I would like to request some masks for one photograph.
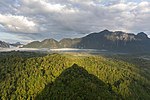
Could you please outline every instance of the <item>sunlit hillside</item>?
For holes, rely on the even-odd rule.
[[[127,54],[126,56],[114,56],[116,55],[109,56],[105,56],[86,54],[50,54],[23,52],[11,52],[7,53],[0,53],[0,100],[29,100],[33,99],[40,100],[90,100],[103,100],[101,99],[107,100],[114,99],[114,100],[118,99],[133,100],[149,100],[150,98],[150,65],[149,60],[145,60],[141,58],[131,57],[129,61]],[[141,62],[142,63],[137,65],[136,62]]]

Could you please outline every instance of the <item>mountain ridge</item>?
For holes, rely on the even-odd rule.
[[[56,40],[51,38],[50,39],[46,39],[40,42],[41,41],[34,41],[23,46],[23,47],[28,48],[49,48],[53,49],[62,48],[71,48],[88,49],[104,49],[112,51],[130,52],[146,52],[150,50],[150,38],[143,32],[141,32],[136,35],[132,33],[128,33],[120,31],[117,31],[113,32],[108,30],[104,30],[100,32],[94,32],[89,34],[85,36],[84,37],[71,39],[72,38],[65,38],[59,41]]]
[[[9,44],[3,41],[0,41],[0,48],[9,48],[10,47]]]

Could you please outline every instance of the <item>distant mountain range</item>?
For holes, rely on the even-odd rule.
[[[0,48],[9,48],[10,46],[8,43],[1,41],[0,42]]]
[[[39,41],[35,41],[23,46],[23,47],[28,48],[49,48],[53,49],[60,48],[72,48],[89,49],[103,49],[112,51],[127,52],[150,52],[150,38],[143,32],[138,33],[137,35],[130,33],[126,33],[121,31],[117,31],[113,32],[108,30],[106,30],[96,33],[92,33],[84,37],[80,38],[76,38],[72,39],[69,38],[65,38],[59,41],[57,41],[54,39],[46,39],[40,42]]]
[[[0,41],[0,48],[5,48],[16,47],[20,47],[24,44],[19,43],[21,42],[11,43],[7,43],[3,41]]]
[[[19,43],[21,42],[17,42],[15,43],[11,43],[8,45],[15,47],[20,47],[24,44]]]

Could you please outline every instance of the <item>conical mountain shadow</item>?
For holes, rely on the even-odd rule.
[[[107,85],[96,77],[96,76],[93,75],[88,73],[85,69],[81,67],[76,64],[73,65],[73,66],[65,70],[61,73],[59,77],[57,77],[55,81],[52,83],[47,85],[43,91],[34,99],[39,100],[110,100],[117,99],[117,95],[111,90],[109,89],[108,85]]]

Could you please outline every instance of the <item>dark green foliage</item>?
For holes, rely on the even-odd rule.
[[[93,75],[88,73],[84,68],[77,66],[79,65],[74,64],[73,66],[65,70],[57,77],[53,83],[48,84],[45,88],[36,98],[36,100],[99,100],[103,99],[107,100],[109,99],[114,100],[112,99],[117,99],[117,95],[110,92],[107,85],[96,77],[96,76]]]
[[[78,100],[87,100],[87,99],[91,100],[106,99],[110,100],[110,99],[143,100],[150,100],[150,80],[149,82],[150,76],[149,70],[150,65],[148,60],[140,59],[142,58],[131,57],[130,61],[126,60],[130,56],[108,57],[86,55],[80,54],[80,57],[73,54],[69,55],[70,54],[51,54],[47,55],[38,53],[22,52],[10,52],[8,53],[0,53],[0,99],[5,100],[22,100],[39,99],[43,99],[60,100],[64,100],[68,99],[70,100],[74,99]],[[141,65],[136,65],[139,63],[135,63],[136,60],[141,61]]]

